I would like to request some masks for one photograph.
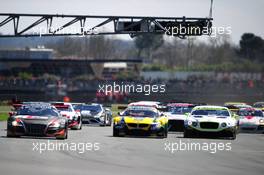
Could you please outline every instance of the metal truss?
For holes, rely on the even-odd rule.
[[[211,17],[205,18],[170,17],[124,16],[98,16],[76,15],[43,14],[27,14],[5,13],[0,13],[0,30],[0,37],[21,37],[44,36],[69,36],[73,35],[77,36],[94,35],[105,35],[124,34],[128,34],[132,37],[145,33],[164,34],[184,38],[187,36],[192,36],[211,35],[212,22],[213,20]],[[78,32],[65,32],[65,29],[78,23]],[[5,26],[13,22],[13,33],[7,33],[4,29]],[[25,27],[21,19],[28,19],[33,22]],[[102,21],[95,25],[92,25],[91,20]],[[38,28],[45,23],[45,30]],[[111,25],[108,31],[105,30],[107,25]],[[64,23],[60,27],[54,28],[58,24]],[[54,22],[55,19],[61,22]],[[68,22],[65,23],[65,18]]]

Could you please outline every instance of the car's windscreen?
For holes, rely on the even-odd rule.
[[[171,112],[173,114],[183,114],[190,113],[193,108],[194,107],[188,106],[184,107],[171,107],[169,108],[169,112]]]
[[[204,109],[206,110],[196,110],[192,112],[192,115],[202,115],[213,116],[217,116],[226,117],[230,116],[229,112],[226,110],[210,110]]]
[[[98,105],[84,105],[83,107],[82,105],[81,111],[85,111],[100,112],[101,111],[101,107]]]
[[[59,117],[59,115],[55,109],[49,108],[32,107],[24,107],[20,108],[17,112],[17,115],[26,115],[37,116],[54,117]]]
[[[127,110],[121,115],[126,116],[141,117],[148,117],[153,118],[158,116],[159,115],[155,112],[150,110]]]
[[[258,104],[254,104],[253,107],[258,108],[264,108],[264,103],[260,103]]]
[[[239,112],[238,110],[238,115],[241,116],[252,116],[263,117],[263,115],[262,111],[258,111],[248,110],[240,110]]]
[[[77,110],[81,110],[82,109],[82,105],[73,105],[73,109],[76,111]]]

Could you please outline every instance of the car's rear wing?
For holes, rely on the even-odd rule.
[[[129,106],[127,105],[120,105],[116,108],[119,110],[124,110]]]

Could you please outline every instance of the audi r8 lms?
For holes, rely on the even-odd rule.
[[[187,116],[195,106],[194,104],[184,103],[171,103],[166,106],[168,106],[168,110],[167,114],[168,118],[168,126],[170,131],[183,131],[184,127],[184,121],[185,121]]]
[[[39,136],[54,137],[58,139],[67,139],[68,133],[68,126],[67,119],[63,118],[59,113],[56,108],[47,103],[35,103],[33,104],[22,105],[15,113],[15,114],[9,117],[7,123],[7,137],[33,136]]]
[[[112,120],[112,113],[110,109],[106,108],[105,108],[100,104],[85,104],[80,107],[80,115],[81,113],[83,123],[92,124],[97,124],[101,126],[111,126]]]
[[[219,106],[195,106],[192,111],[185,121],[184,126],[185,124],[184,133],[184,137],[189,138],[195,136],[205,135],[208,136],[213,134],[213,135],[217,134],[219,136],[228,137],[232,139],[236,139],[237,129],[237,125],[238,121],[233,117],[231,112],[228,108]]]
[[[50,103],[54,106],[55,106],[62,116],[68,119],[68,127],[72,129],[81,130],[82,128],[82,120],[80,115],[77,114],[79,113],[75,111],[71,103],[59,102],[54,102]]]
[[[239,121],[239,125],[240,131],[254,132],[259,133],[263,133],[264,131],[264,118],[263,114],[261,110],[257,110],[253,108],[243,108],[245,109],[240,109],[238,113],[239,117],[240,117]]]
[[[115,137],[129,135],[136,135],[153,136],[157,136],[162,138],[166,138],[168,133],[168,118],[154,107],[136,106],[129,106],[125,111],[121,112],[118,116],[114,118],[113,135]]]

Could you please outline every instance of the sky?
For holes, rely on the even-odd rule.
[[[210,0],[130,0],[132,1],[124,0],[51,0],[0,0],[0,13],[32,13],[55,14],[92,15],[110,15],[141,16],[153,16],[176,17],[180,17],[184,16],[189,17],[207,17],[209,14]],[[264,38],[264,30],[263,32],[264,24],[264,0],[214,0],[213,13],[214,22],[212,23],[216,27],[231,27],[232,31],[231,38],[234,43],[239,43],[240,38],[243,33],[248,32],[254,33]]]

